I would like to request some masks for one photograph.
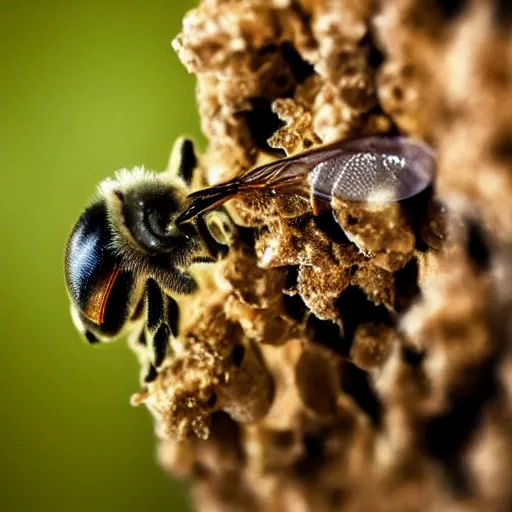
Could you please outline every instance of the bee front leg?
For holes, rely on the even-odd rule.
[[[188,188],[190,186],[194,172],[197,167],[197,158],[194,147],[193,142],[189,139],[185,137],[180,137],[174,144],[171,153],[168,165],[167,171],[173,179],[180,178]]]
[[[135,325],[128,341],[130,346],[137,356],[142,367],[141,381],[143,385],[155,380],[158,375],[158,368],[162,363],[169,351],[170,343],[178,334],[179,310],[177,302],[169,295],[163,292],[154,280],[150,278],[147,282],[143,301],[145,318],[142,325]]]
[[[225,211],[216,211],[210,212],[203,216],[199,216],[196,220],[196,226],[199,234],[212,258],[215,260],[226,256],[235,231],[234,225],[231,219]]]
[[[150,361],[154,368],[158,368],[163,362],[167,354],[171,337],[175,335],[176,323],[175,318],[178,314],[169,315],[169,311],[173,311],[177,310],[177,304],[172,298],[163,293],[160,287],[153,279],[149,279],[146,286],[145,299],[145,308],[146,324],[145,328],[147,349]],[[169,324],[169,319],[172,319],[172,328]]]

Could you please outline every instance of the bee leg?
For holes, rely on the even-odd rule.
[[[198,286],[196,281],[190,273],[183,270],[173,269],[172,278],[164,287],[173,291],[179,294],[191,294],[197,290]]]
[[[148,359],[147,341],[146,338],[145,328],[143,327],[141,331],[138,335],[136,342],[145,353],[145,358],[140,355],[139,359],[142,365],[141,374],[141,379],[144,384],[150,383],[155,380],[158,375],[158,373],[155,367]],[[144,358],[144,362],[142,361]]]
[[[140,381],[142,386],[155,380],[158,374],[157,370],[149,360],[146,335],[146,328],[145,324],[141,324],[134,327],[128,338],[128,344],[136,356],[141,366]]]
[[[178,333],[179,321],[179,308],[177,303],[171,296],[167,296],[167,321],[170,328],[171,333],[173,337],[177,337]]]
[[[212,212],[207,212],[204,217],[208,229],[211,235],[216,241],[224,246],[229,246],[233,240],[235,235],[235,226],[230,216],[223,210],[217,210]]]
[[[163,362],[167,354],[171,335],[172,335],[171,329],[167,322],[167,316],[169,297],[163,294],[159,286],[153,279],[149,279],[146,286],[145,302],[146,324],[145,328],[147,348],[150,362],[154,368],[158,368]]]
[[[80,314],[76,308],[72,305],[71,308],[71,316],[75,327],[85,339],[90,345],[101,343],[101,339],[84,325],[84,323],[80,317]]]
[[[203,216],[198,216],[196,220],[196,227],[201,238],[204,242],[211,256],[216,260],[226,256],[229,248],[229,245],[234,236],[234,226],[229,216],[223,211],[215,211]]]
[[[155,367],[150,363],[148,368],[143,378],[144,383],[148,383],[152,382],[157,378],[158,374],[158,373]]]
[[[181,137],[174,143],[168,165],[168,171],[172,176],[181,178],[188,187],[192,180],[194,170],[197,166],[197,159],[194,148],[193,143],[189,138]]]

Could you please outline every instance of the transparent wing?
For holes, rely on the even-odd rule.
[[[289,193],[307,195],[311,192],[316,197],[328,201],[335,197],[351,201],[376,202],[385,202],[398,201],[417,194],[427,187],[432,180],[435,166],[435,154],[429,146],[403,137],[369,137],[350,141],[340,141],[327,145],[253,169],[243,175],[225,183],[190,194],[188,204],[176,222],[183,223],[202,213],[223,203],[239,193],[261,189],[270,190],[280,193]]]
[[[426,145],[403,137],[371,137],[342,143],[343,149],[340,153],[320,163],[312,170],[309,181],[313,195],[321,199],[330,200],[334,197],[349,201],[366,202],[388,202],[399,201],[416,195],[429,186],[433,178],[435,166],[435,155],[432,149]]]

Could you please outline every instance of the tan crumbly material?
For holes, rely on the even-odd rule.
[[[505,2],[486,0],[422,2],[411,0],[205,0],[187,14],[173,45],[185,67],[197,77],[197,102],[209,148],[199,163],[205,185],[230,179],[255,165],[338,139],[400,133],[425,140],[436,149],[438,163],[434,189],[401,203],[380,208],[339,202],[315,218],[309,201],[298,197],[256,193],[232,200],[226,207],[238,228],[227,258],[203,270],[207,276],[197,294],[180,299],[181,322],[178,341],[159,376],[134,397],[134,403],[145,403],[156,419],[161,465],[172,474],[191,480],[197,511],[212,512],[509,510],[512,505],[512,172],[512,15]]]

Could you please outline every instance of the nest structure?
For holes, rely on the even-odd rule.
[[[197,102],[209,150],[199,159],[201,186],[230,179],[255,165],[337,139],[401,133],[427,141],[436,149],[438,165],[434,187],[411,199],[379,208],[339,203],[315,218],[308,201],[292,196],[256,194],[231,201],[227,208],[237,227],[227,258],[203,269],[199,293],[180,299],[180,335],[162,372],[132,399],[146,405],[156,418],[160,463],[173,475],[190,479],[197,509],[206,512],[508,510],[512,507],[512,172],[512,51],[511,10],[505,1],[336,0],[206,0],[187,14],[173,45],[185,67],[197,77]]]

